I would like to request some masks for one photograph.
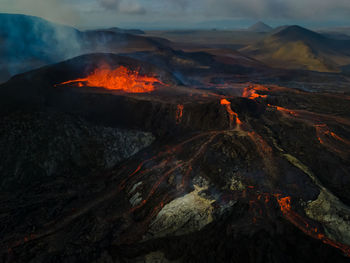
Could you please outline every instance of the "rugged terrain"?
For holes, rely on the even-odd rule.
[[[348,77],[338,74],[273,69],[252,62],[242,65],[233,58],[201,52],[191,53],[164,48],[153,51],[130,53],[122,55],[104,54],[86,55],[16,76],[0,86],[1,201],[0,210],[1,261],[6,262],[283,262],[348,262],[350,255],[350,102]],[[90,86],[86,78],[103,64],[113,68],[122,66],[159,80],[151,92],[135,93]]]

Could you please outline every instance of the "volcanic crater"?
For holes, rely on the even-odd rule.
[[[345,94],[329,93],[321,87],[315,92],[282,86],[283,76],[299,81],[303,74],[318,75],[309,71],[294,75],[295,71],[251,68],[247,66],[233,67],[208,54],[179,52],[167,50],[157,52],[119,55],[105,54],[89,54],[16,76],[0,86],[1,118],[0,134],[1,158],[0,174],[2,223],[0,233],[3,238],[1,251],[4,262],[17,262],[29,259],[33,262],[143,262],[158,260],[162,262],[302,262],[347,262],[350,256],[350,140],[350,97]],[[117,87],[124,82],[129,89]],[[325,72],[325,79],[333,77]],[[279,82],[271,83],[278,76]],[[249,75],[257,78],[249,80]],[[189,60],[192,69],[188,70]]]

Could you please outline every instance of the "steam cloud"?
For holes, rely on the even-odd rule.
[[[111,52],[111,48],[123,47],[127,42],[122,34],[118,36],[116,41],[109,33],[105,35],[87,31],[80,31],[72,27],[56,24],[40,18],[32,16],[7,14],[0,14],[0,52],[0,82],[5,81],[10,77],[16,74],[49,64],[54,63],[74,57],[83,54],[95,52]],[[109,43],[113,41],[113,47]]]
[[[81,44],[79,40],[79,31],[71,27],[64,26],[55,24],[39,18],[35,17],[20,15],[16,15],[0,14],[0,39],[4,39],[0,44],[0,57],[2,58],[0,64],[1,69],[0,78],[4,79],[15,74],[40,66],[75,56],[81,52]]]

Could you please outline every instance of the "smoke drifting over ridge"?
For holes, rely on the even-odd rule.
[[[72,57],[81,52],[82,48],[79,38],[79,31],[71,27],[55,24],[40,18],[22,15],[0,14],[0,38],[4,40],[0,44],[0,52],[2,60],[0,63],[2,70],[0,80],[21,72],[50,63],[65,59]]]
[[[185,25],[189,27],[198,25],[202,28],[215,27],[215,19],[225,19],[228,27],[235,27],[231,19],[249,19],[253,20],[276,19],[280,21],[284,19],[298,23],[299,19],[311,21],[316,18],[321,18],[325,21],[335,18],[340,19],[350,16],[350,3],[346,0],[335,0],[331,2],[323,0],[196,0],[62,0],[1,0],[0,5],[0,10],[11,13],[26,13],[64,24],[79,25],[83,27],[93,25],[97,27],[114,27],[123,26],[127,24],[138,27],[157,25],[162,27],[173,26],[181,27]],[[111,41],[110,36],[106,35],[92,36],[94,47],[86,43],[92,39],[84,33],[72,27],[55,24],[39,18],[17,15],[0,14],[0,54],[4,58],[0,63],[1,71],[0,82],[13,75],[31,69],[70,58],[79,55],[91,52],[109,52],[110,50],[104,48],[106,42]],[[125,45],[126,41],[121,37],[112,41],[118,45]]]
[[[128,46],[130,35],[126,34],[121,30],[121,32],[103,31],[81,31],[72,27],[62,25],[50,22],[41,18],[32,16],[11,14],[0,14],[0,56],[2,59],[0,62],[0,82],[5,81],[13,75],[37,68],[49,64],[54,63],[87,53],[102,52],[114,52]],[[133,36],[134,42],[140,38]],[[146,45],[140,41],[140,45]]]

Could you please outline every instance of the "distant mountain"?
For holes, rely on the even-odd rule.
[[[319,31],[320,33],[324,33],[337,34],[350,36],[350,27],[334,27],[332,28],[328,28],[320,30]]]
[[[260,21],[253,25],[248,28],[249,31],[256,32],[269,32],[273,30],[273,28],[266,24]]]
[[[342,40],[332,39],[318,33],[309,30],[299,26],[287,26],[285,27],[281,27],[266,37],[261,41],[241,49],[240,51],[271,66],[276,67],[298,69],[303,69],[326,72],[336,72],[341,71],[340,67],[350,63],[350,41],[346,40]]]
[[[157,50],[162,44],[158,40],[137,35],[135,34],[142,32],[118,29],[102,30],[80,31],[72,27],[56,24],[37,17],[18,14],[0,14],[0,82],[4,81],[16,74],[31,70],[49,64],[58,62],[69,58],[88,53],[101,52],[121,53],[145,50]],[[126,33],[133,32],[134,34]]]

